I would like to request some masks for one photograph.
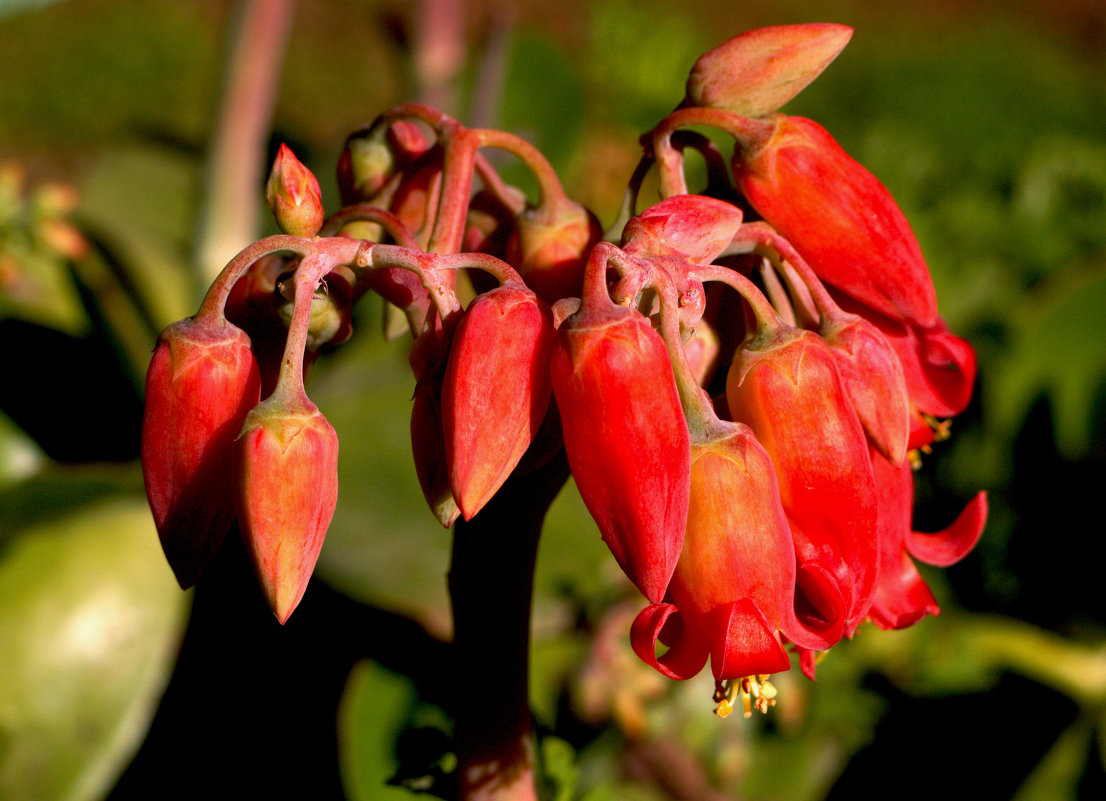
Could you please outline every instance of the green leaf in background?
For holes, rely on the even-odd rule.
[[[396,774],[398,763],[395,754],[395,740],[407,719],[415,698],[413,683],[371,662],[365,661],[355,665],[349,676],[339,712],[339,756],[345,790],[350,801],[385,801],[392,799],[411,801],[412,793],[406,789],[385,784]]]
[[[135,753],[146,732],[175,661],[190,598],[181,592],[165,564],[145,500],[118,497],[89,505],[48,522],[40,522],[6,541],[0,555],[0,766],[0,798],[77,801],[89,801],[103,796]]]
[[[1093,424],[1095,395],[1106,373],[1106,316],[1101,312],[1106,306],[1106,264],[1092,274],[1071,278],[1052,287],[1050,291],[1026,297],[1023,307],[1009,310],[1009,323],[1013,330],[1013,341],[994,368],[994,380],[986,399],[990,405],[988,421],[1003,437],[1011,437],[1034,401],[1043,392],[1051,402],[1055,421],[1057,445],[1064,454],[1073,457],[1079,455],[1087,445]]]

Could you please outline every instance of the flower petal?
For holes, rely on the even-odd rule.
[[[667,677],[679,680],[688,679],[699,673],[707,661],[709,645],[693,636],[685,627],[677,606],[667,603],[656,603],[647,607],[638,614],[631,627],[631,644],[638,657]],[[667,652],[658,658],[656,652],[656,642],[663,637],[663,642],[672,644]]]
[[[909,532],[905,539],[906,548],[914,557],[927,564],[944,567],[957,563],[973,549],[979,538],[986,522],[988,508],[986,492],[980,491],[968,504],[950,526],[941,531],[933,533],[917,532]]]

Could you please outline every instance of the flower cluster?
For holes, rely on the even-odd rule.
[[[533,471],[563,449],[582,498],[618,564],[649,601],[631,626],[632,647],[643,660],[673,679],[691,678],[711,662],[719,714],[768,709],[776,693],[767,676],[789,668],[792,650],[811,677],[816,657],[869,620],[884,628],[902,628],[939,609],[913,561],[949,566],[975,546],[987,513],[981,492],[944,532],[912,531],[913,468],[970,399],[975,370],[973,350],[945,326],[918,242],[888,191],[814,122],[777,111],[837,57],[852,31],[838,25],[799,25],[749,31],[703,56],[692,70],[684,102],[649,133],[619,221],[604,235],[594,214],[568,197],[544,157],[525,141],[503,131],[470,129],[426,105],[399,105],[348,138],[337,172],[343,207],[324,220],[318,181],[283,147],[265,193],[284,233],[242,250],[216,280],[196,316],[163,331],[148,374],[142,457],[147,489],[166,555],[183,587],[195,582],[236,518],[277,619],[283,622],[298,604],[315,564],[337,500],[337,436],[304,391],[304,375],[318,350],[350,336],[350,307],[370,290],[389,302],[389,329],[407,328],[414,338],[409,360],[415,379],[410,435],[418,480],[433,513],[444,526],[478,515],[511,476]],[[532,171],[540,188],[536,202],[503,181],[481,150],[511,152]],[[696,194],[688,192],[683,155],[689,149],[706,160],[709,182]],[[662,200],[638,212],[638,190],[655,170]],[[696,130],[705,125],[733,139],[733,158]]]

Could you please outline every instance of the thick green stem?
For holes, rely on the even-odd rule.
[[[454,533],[449,583],[453,614],[456,669],[455,743],[458,760],[458,798],[464,801],[534,801],[537,797],[534,781],[534,751],[528,693],[529,627],[533,578],[540,532],[545,515],[569,474],[563,451],[536,472],[512,477],[472,521],[458,521]]]

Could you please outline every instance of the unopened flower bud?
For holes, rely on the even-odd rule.
[[[355,132],[348,137],[338,163],[337,178],[343,204],[347,205],[371,200],[393,176],[429,148],[430,144],[416,123],[406,120],[397,120],[387,127],[386,133],[372,127]]]
[[[793,246],[823,281],[891,318],[929,328],[937,322],[936,294],[930,274],[910,225],[886,188],[865,168],[850,157],[822,127],[809,119],[776,115],[773,132],[763,141],[739,143],[734,155],[734,174],[739,187],[752,206]]]
[[[280,229],[290,235],[308,238],[314,236],[322,225],[324,214],[319,183],[311,171],[298,160],[287,145],[282,144],[274,161],[266,187],[266,202],[273,213]]]
[[[595,215],[583,206],[574,203],[551,212],[541,207],[521,212],[507,245],[507,261],[512,264],[529,287],[549,304],[566,297],[578,297],[581,293],[584,269],[589,251],[602,237],[602,230]]]
[[[820,74],[846,46],[853,32],[848,26],[825,23],[812,23],[769,27],[748,31],[731,39],[700,57],[693,68],[687,83],[687,96],[692,105],[723,109],[751,117],[762,116],[775,111],[795,96]]]
[[[516,467],[542,424],[550,400],[549,356],[555,334],[549,309],[526,287],[505,285],[478,296],[469,306],[455,332],[442,386],[442,410],[446,462],[450,475],[453,494],[466,520],[472,518],[491,498]]]
[[[338,489],[338,438],[332,426],[304,395],[290,401],[277,394],[257,405],[248,415],[235,445],[235,499],[239,523],[267,600],[278,621],[283,624],[300,602],[314,568],[336,506]]]
[[[258,402],[260,383],[259,369],[246,334],[230,323],[206,324],[189,319],[170,325],[161,335],[147,374],[141,452],[143,473],[147,494],[166,557],[182,587],[191,587],[214,555],[234,520],[231,486],[233,441],[250,409]]]
[[[612,304],[600,310],[587,305],[561,325],[551,358],[553,388],[560,413],[567,457],[581,496],[617,562],[647,598],[656,603],[662,599],[679,556],[687,520],[690,462],[690,438],[664,341],[643,316],[627,308]]]
[[[623,230],[622,245],[628,253],[645,256],[679,255],[694,263],[709,264],[727,248],[741,225],[743,216],[740,208],[720,200],[700,195],[677,195],[661,201],[628,221]]]

